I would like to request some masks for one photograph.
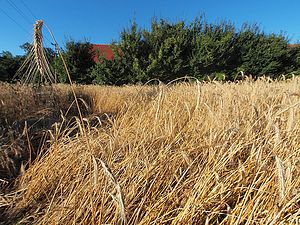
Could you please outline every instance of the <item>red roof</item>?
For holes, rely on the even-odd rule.
[[[93,44],[92,46],[92,50],[94,53],[93,60],[96,64],[99,60],[98,58],[101,54],[102,55],[106,58],[104,59],[110,60],[114,58],[113,52],[111,46],[106,44]]]
[[[291,48],[295,48],[300,47],[300,44],[288,44],[288,47]]]

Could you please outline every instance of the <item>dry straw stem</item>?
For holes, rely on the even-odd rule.
[[[38,224],[122,224],[121,214],[126,213],[127,224],[298,224],[300,215],[300,154],[299,145],[300,141],[299,78],[290,80],[280,81],[259,80],[234,83],[202,83],[199,96],[199,86],[192,83],[155,87],[149,86],[115,87],[111,88],[111,97],[102,97],[101,93],[109,93],[109,87],[94,86],[84,87],[74,85],[74,91],[78,89],[92,97],[92,109],[100,113],[106,113],[105,120],[98,128],[86,129],[86,135],[67,136],[68,127],[60,137],[55,139],[45,155],[41,157],[20,177],[16,181],[14,198],[4,198],[9,200],[9,207],[5,207],[5,215],[14,223],[20,222]],[[86,137],[91,145],[87,150]],[[119,204],[122,198],[126,204]],[[291,119],[291,107],[293,111],[293,119]],[[103,166],[100,159],[107,163]]]

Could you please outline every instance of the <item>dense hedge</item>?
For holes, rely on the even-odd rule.
[[[203,16],[188,24],[182,21],[172,23],[162,19],[160,20],[152,19],[151,29],[142,29],[134,21],[130,27],[122,31],[118,42],[112,43],[114,54],[113,60],[107,60],[101,55],[97,64],[92,60],[93,56],[92,45],[87,42],[68,41],[62,51],[65,58],[73,80],[78,83],[90,83],[119,85],[131,83],[144,83],[153,79],[158,79],[163,82],[168,82],[183,76],[192,76],[201,80],[206,79],[231,80],[239,79],[240,71],[255,78],[263,75],[275,78],[285,74],[300,74],[300,47],[289,47],[287,38],[280,34],[266,34],[256,25],[244,24],[239,30],[230,22],[223,21],[215,23],[208,23]],[[8,52],[3,52],[0,56],[0,81],[11,81],[14,73],[25,57],[14,57]],[[46,49],[54,72],[58,75],[60,82],[68,82],[62,60],[50,49]],[[30,49],[30,44],[26,43],[21,47],[26,50]]]
[[[99,63],[92,69],[91,76],[94,83],[112,84],[119,85],[127,83],[145,82],[152,79],[158,79],[164,82],[168,82],[182,76],[193,76],[199,79],[220,79],[233,80],[238,78],[237,76],[241,70],[246,74],[255,77],[264,75],[275,78],[283,74],[295,73],[299,73],[299,47],[295,48],[288,47],[288,41],[286,37],[282,35],[272,34],[267,34],[260,30],[257,25],[252,25],[244,24],[241,29],[237,30],[235,26],[229,22],[209,23],[202,17],[187,25],[182,21],[171,23],[164,20],[153,20],[151,26],[150,30],[139,28],[136,23],[132,23],[131,27],[122,31],[119,43],[113,44],[115,58],[112,60],[107,60],[101,56]]]

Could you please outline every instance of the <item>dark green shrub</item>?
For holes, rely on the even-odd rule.
[[[145,69],[145,74],[151,79],[158,79],[164,82],[168,82],[180,77],[190,74],[189,61],[192,51],[192,38],[191,33],[188,27],[186,27],[184,22],[169,23],[164,20],[159,21],[155,20],[152,21],[151,31],[144,30],[143,33],[144,40],[147,47],[147,66]]]
[[[238,64],[238,55],[236,45],[236,35],[235,27],[231,24],[224,21],[216,24],[209,24],[201,19],[197,19],[192,25],[193,36],[192,43],[192,56],[190,60],[191,75],[202,79],[206,76],[215,73],[224,73],[229,76]]]
[[[81,83],[91,83],[90,70],[95,64],[93,60],[93,53],[91,44],[88,42],[83,42],[67,41],[65,50],[61,50],[68,67],[71,77],[74,82]],[[63,64],[61,57],[55,57],[55,58],[52,64],[54,68],[55,73],[58,75],[59,81],[63,83],[68,82],[66,71]]]
[[[264,75],[268,75],[274,77],[281,74],[285,72],[286,66],[288,59],[288,43],[285,37],[281,35],[270,34],[266,34],[261,31],[258,26],[254,25],[255,26],[244,25],[237,38],[237,46],[239,53],[240,65],[237,69],[238,71],[242,71],[246,74],[251,75],[255,77]]]
[[[24,59],[24,57],[20,56],[16,56],[14,57],[9,51],[5,51],[1,53],[0,54],[0,81],[8,82],[12,82],[15,75],[17,71],[21,65]]]

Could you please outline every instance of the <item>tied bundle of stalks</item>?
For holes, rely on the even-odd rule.
[[[21,81],[23,84],[38,83],[42,84],[45,83],[56,83],[56,78],[51,70],[49,61],[47,58],[45,50],[43,44],[43,40],[42,31],[43,21],[38,19],[34,25],[34,39],[33,44],[29,53],[26,59],[22,65],[17,72],[15,76],[21,76]]]

